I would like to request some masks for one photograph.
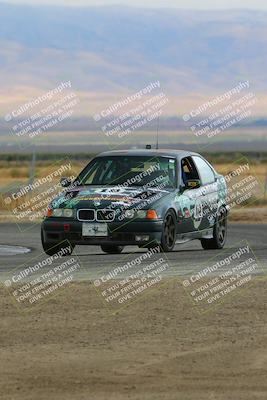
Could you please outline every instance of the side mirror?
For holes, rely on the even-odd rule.
[[[60,181],[61,186],[64,187],[68,187],[72,184],[72,180],[70,178],[66,177],[62,177]]]
[[[195,189],[200,187],[201,185],[201,181],[198,179],[189,179],[191,180],[187,180],[186,185],[186,189]]]

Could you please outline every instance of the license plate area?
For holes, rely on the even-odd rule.
[[[107,237],[108,235],[108,225],[105,223],[83,223],[82,226],[82,236],[85,237]]]

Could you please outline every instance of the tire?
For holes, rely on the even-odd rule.
[[[161,251],[164,252],[171,252],[173,249],[175,245],[176,239],[177,226],[176,221],[176,216],[174,211],[173,210],[169,210],[166,214],[164,219],[163,226],[161,244]]]
[[[211,239],[201,239],[201,244],[204,250],[217,249],[222,249],[224,246],[226,241],[227,235],[227,211],[225,207],[221,207],[218,212],[217,214],[216,221],[213,228],[213,238]]]
[[[125,246],[108,245],[101,245],[101,247],[102,251],[108,254],[119,254],[123,251],[124,247]]]
[[[57,244],[52,242],[48,242],[44,240],[44,234],[42,229],[41,233],[41,237],[42,245],[44,251],[47,255],[52,256],[56,254],[63,249],[65,249],[65,254],[62,255],[65,256],[70,256],[72,253],[75,247],[75,245],[69,243],[67,240],[62,242],[63,243]],[[71,250],[67,249],[70,245],[70,249]]]

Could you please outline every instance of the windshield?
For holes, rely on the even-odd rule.
[[[79,185],[117,185],[126,187],[135,186],[144,186],[166,188],[172,188],[176,187],[176,161],[174,158],[162,157],[150,157],[128,156],[108,156],[94,159],[80,174],[77,179]]]

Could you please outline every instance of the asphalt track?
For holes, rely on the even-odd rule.
[[[234,224],[229,224],[228,239],[224,250],[215,250],[203,251],[199,241],[193,241],[182,244],[176,246],[174,251],[163,256],[168,265],[162,275],[170,277],[180,277],[189,276],[197,271],[202,270],[206,266],[213,265],[218,261],[224,259],[235,252],[240,248],[248,245],[253,252],[260,268],[255,271],[256,274],[267,274],[267,224]],[[33,265],[47,257],[43,253],[40,240],[40,225],[32,226],[26,223],[19,226],[9,223],[0,223],[0,281],[3,282],[12,274],[16,271],[24,270],[28,265]],[[129,246],[125,248],[123,253],[119,255],[110,255],[104,254],[98,246],[76,246],[73,256],[79,262],[80,268],[74,275],[74,280],[92,280],[100,277],[119,266],[123,266],[133,260],[138,260],[130,269],[132,274],[140,269],[139,257],[145,254],[144,250],[134,247]],[[14,255],[6,250],[9,245],[21,246],[32,249],[27,254],[22,251]],[[161,258],[162,254],[154,254],[150,259],[141,261],[143,266]],[[51,269],[50,265],[42,267],[42,273]],[[227,265],[220,268],[220,273],[224,270],[228,270]],[[232,265],[239,261],[231,260]],[[64,257],[64,261],[70,259],[70,257]]]

